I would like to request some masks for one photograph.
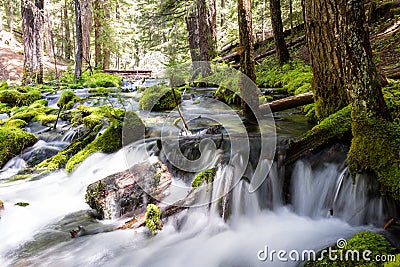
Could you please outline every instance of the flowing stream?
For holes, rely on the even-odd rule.
[[[241,179],[231,191],[230,182],[240,165],[220,164],[214,183],[198,198],[198,204],[222,196],[210,204],[190,208],[168,218],[164,222],[163,230],[153,237],[145,227],[133,230],[113,230],[128,218],[100,221],[92,219],[89,206],[85,202],[85,192],[88,185],[109,175],[124,170],[148,158],[144,143],[136,142],[111,155],[96,153],[86,160],[69,176],[62,169],[40,179],[0,184],[0,195],[6,209],[0,213],[1,240],[0,245],[0,266],[166,266],[170,267],[191,266],[297,266],[299,261],[258,260],[258,252],[267,246],[269,250],[318,250],[334,245],[339,238],[348,238],[358,231],[367,230],[377,231],[379,226],[396,212],[389,201],[370,193],[377,189],[369,177],[357,176],[354,182],[348,174],[342,158],[330,160],[303,159],[294,164],[289,186],[285,180],[285,169],[275,161],[266,179],[255,192],[250,193],[248,179]],[[36,149],[30,148],[19,159],[15,158],[4,167],[0,179],[12,176],[26,163],[23,158]],[[307,127],[299,128],[298,124],[277,121],[279,137],[285,138],[291,133],[304,131]],[[35,146],[50,146],[59,149],[73,140],[75,132],[68,132],[59,139],[46,142],[39,141]],[[71,238],[69,232],[80,225],[84,226],[86,234],[78,238]],[[174,173],[173,183],[191,184],[185,175]],[[195,107],[186,100],[182,105],[198,111],[210,110],[208,105]],[[15,206],[17,202],[30,203],[25,207]],[[246,176],[251,177],[255,171],[250,168]],[[156,114],[151,118],[157,118],[163,114]]]

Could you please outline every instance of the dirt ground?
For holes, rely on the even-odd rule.
[[[0,32],[0,80],[10,80],[12,81],[21,80],[23,71],[23,48],[22,44],[15,39],[12,34],[4,30]],[[54,63],[50,59],[49,57],[45,56],[43,61],[44,65],[44,72],[50,71],[50,70],[54,71],[55,69]],[[63,71],[68,67],[64,64],[59,64],[58,62],[57,67],[58,71]]]

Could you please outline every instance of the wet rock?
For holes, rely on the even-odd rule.
[[[103,179],[89,185],[86,192],[86,202],[89,206],[97,211],[99,218],[104,219],[109,219],[116,218],[128,213],[143,211],[148,203],[156,203],[164,198],[169,194],[168,189],[172,181],[172,177],[166,166],[158,160],[152,163],[148,161],[137,164],[130,169],[116,174],[111,175]]]

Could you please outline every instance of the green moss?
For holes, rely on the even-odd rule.
[[[309,262],[304,266],[336,266],[340,267],[371,266],[384,266],[384,262],[379,262],[373,261],[377,255],[391,255],[395,250],[390,244],[382,235],[369,232],[359,232],[347,241],[347,243],[344,248],[339,248],[336,246],[331,249],[331,257],[335,257],[338,259],[334,261],[330,259],[328,253],[323,254],[326,256],[321,260],[313,262]],[[359,255],[359,261],[345,260],[346,252],[348,256],[351,260],[352,255],[351,251],[358,251]],[[363,258],[363,253],[368,250],[371,252],[368,256],[371,260],[369,261]],[[343,260],[340,260],[340,255],[343,255]]]
[[[400,267],[400,254],[396,254],[395,256],[396,260],[391,262],[385,262],[384,267]]]
[[[178,103],[175,102],[171,88],[164,86],[154,86],[146,88],[140,99],[139,104],[139,108],[143,110],[149,110],[151,109],[155,111],[166,110],[170,110],[176,107],[177,105],[182,103],[182,96],[179,91],[175,90],[176,97]]]
[[[200,104],[200,100],[198,99],[192,102],[194,103],[191,104],[195,105]]]
[[[104,96],[108,95],[110,93],[114,93],[118,91],[114,88],[107,88],[103,87],[99,87],[97,88],[91,88],[87,91],[90,93],[91,93]]]
[[[27,126],[27,122],[23,121],[25,120],[17,119],[11,119],[7,121],[4,125],[4,126],[8,127],[23,128]]]
[[[212,169],[208,169],[203,171],[198,174],[197,174],[192,182],[192,188],[196,188],[198,187],[205,182],[208,183],[214,182],[213,181],[216,173],[216,169],[214,168]]]
[[[57,106],[62,109],[67,110],[67,109],[71,109],[78,100],[79,102],[79,99],[72,90],[64,90],[61,94],[59,99],[57,102]]]
[[[238,85],[238,80],[234,79],[227,81],[222,81],[217,90],[214,94],[215,97],[221,101],[222,101],[228,104],[233,104],[240,105],[241,101],[239,88]]]
[[[24,207],[25,207],[29,205],[29,203],[23,202],[18,202],[13,205]]]
[[[395,200],[400,200],[400,153],[400,125],[380,119],[358,118],[353,118],[352,128],[353,132],[353,137],[350,150],[348,154],[349,169],[352,174],[365,170],[370,171],[376,174],[377,178],[381,185],[381,189],[383,193],[389,193]]]
[[[117,150],[122,147],[122,122],[117,120],[113,120],[105,132],[97,137],[97,138],[83,149],[73,156],[68,162],[66,166],[66,171],[70,172],[73,170],[89,156],[94,153],[98,152],[109,153],[115,152]]]
[[[162,229],[161,218],[160,220],[161,215],[161,211],[160,210],[156,205],[152,204],[148,204],[145,216],[145,223],[149,230],[154,234],[158,232],[158,231]]]
[[[266,63],[266,62],[258,66],[257,83],[260,87],[273,88],[281,87],[286,90],[290,94],[299,94],[311,91],[311,87],[312,73],[311,68],[302,61],[298,59],[295,59],[288,63],[281,66],[273,65]]]
[[[347,106],[341,110],[325,119],[309,131],[299,139],[299,141],[303,140],[307,140],[311,136],[321,136],[325,138],[333,137],[343,135],[351,131],[351,107]]]
[[[24,131],[20,128],[12,127],[1,126],[0,129],[0,168],[9,160],[13,157],[19,155],[22,151],[25,148],[32,145],[38,141],[35,135]]]
[[[102,126],[98,125],[92,129],[88,130],[84,135],[60,151],[54,156],[48,159],[47,159],[35,166],[35,169],[46,169],[51,171],[65,167],[68,161],[71,157],[84,149],[88,144],[94,140],[97,134],[101,130]]]
[[[389,79],[389,84],[385,87],[383,88],[383,92],[384,98],[391,114],[395,122],[400,123],[400,81],[390,80]]]
[[[76,84],[72,83],[74,84],[69,84],[68,87],[70,89],[83,89],[84,87],[83,86],[79,84]]]
[[[36,90],[32,90],[26,93],[22,93],[14,89],[8,89],[10,90],[6,90],[0,91],[0,102],[6,104],[10,106],[28,106],[40,99],[42,99],[42,96],[40,92]]]
[[[79,80],[74,79],[74,74],[72,73],[65,73],[61,79],[61,81],[70,86],[73,85],[73,87],[77,87],[78,88],[82,87],[85,88],[108,87],[117,87],[122,85],[122,78],[116,75],[106,74],[102,72],[97,71],[91,75],[87,72],[84,72]]]
[[[57,120],[57,115],[49,114],[51,115],[43,114],[39,114],[34,117],[33,121],[38,121],[42,122],[42,125],[47,125],[49,123],[53,122]]]

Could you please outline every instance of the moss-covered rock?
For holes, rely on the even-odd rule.
[[[38,141],[35,135],[24,131],[20,128],[14,127],[1,126],[0,129],[0,168],[9,160],[14,157],[20,154],[25,147],[31,146]]]
[[[22,93],[14,89],[10,89],[8,90],[4,90],[0,91],[0,102],[12,107],[15,106],[21,107],[22,106],[28,106],[40,99],[42,99],[42,96],[40,92],[36,90],[32,90],[26,93]]]
[[[149,204],[148,203],[145,218],[146,216],[146,227],[154,234],[158,232],[158,231],[162,229],[161,216],[161,212],[159,208],[155,205],[153,204]]]
[[[135,141],[143,137],[144,131],[144,125],[142,121],[135,112],[130,112],[129,115],[131,119],[127,120],[130,125],[124,125],[125,122],[118,119],[112,120],[110,124],[104,133],[100,135],[92,142],[81,151],[72,157],[68,162],[66,166],[67,173],[73,170],[90,155],[97,152],[107,153],[111,153],[116,151],[122,147],[123,131],[123,127],[129,127],[130,131],[124,131],[124,133],[132,132],[132,135],[124,136],[124,143]]]
[[[8,83],[5,81],[1,81],[0,84],[0,90],[4,90],[8,89]]]
[[[75,94],[73,90],[65,90],[61,93],[60,97],[57,102],[57,106],[61,109],[67,110],[65,109],[71,109],[79,99]]]
[[[85,148],[88,144],[94,140],[101,129],[103,125],[96,125],[93,129],[89,129],[83,136],[79,138],[69,145],[60,151],[53,157],[47,159],[35,166],[35,169],[45,169],[51,171],[65,167],[69,159],[74,155]]]
[[[208,169],[203,171],[196,175],[193,181],[192,182],[192,188],[196,188],[200,186],[201,184],[205,183],[209,183],[213,182],[216,172],[216,168],[212,168],[214,169]]]
[[[182,103],[182,96],[179,91],[175,90],[176,99],[178,103],[177,104],[175,100],[171,88],[164,86],[154,86],[146,88],[140,99],[139,104],[139,108],[143,110],[152,110],[156,111],[165,110],[169,110],[174,109],[177,105]]]
[[[70,87],[83,88],[109,87],[117,87],[122,85],[122,78],[116,75],[108,74],[101,72],[96,72],[91,75],[87,72],[84,72],[79,80],[76,80],[73,73],[65,73],[61,79],[62,82],[66,84]]]

